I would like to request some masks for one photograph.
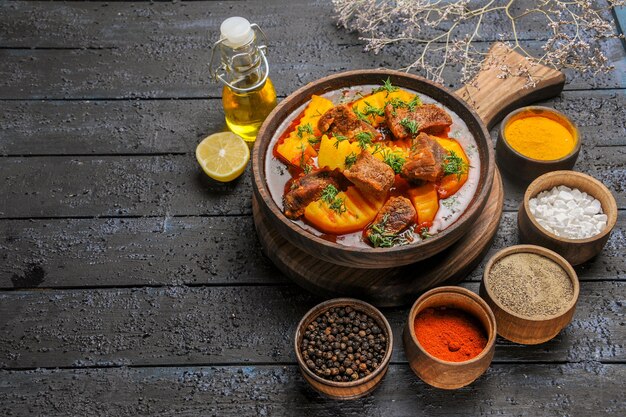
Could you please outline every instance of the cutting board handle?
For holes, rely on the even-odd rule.
[[[512,50],[503,43],[497,42],[491,47],[479,72],[472,80],[455,93],[462,98],[475,110],[489,129],[503,117],[514,109],[531,103],[558,95],[562,91],[565,81],[565,75],[560,71],[538,64],[533,63],[520,54]],[[526,77],[519,76],[499,77],[503,72],[501,68],[504,64],[514,72],[519,68],[526,68],[529,74],[537,81],[535,86],[524,87],[527,81]]]

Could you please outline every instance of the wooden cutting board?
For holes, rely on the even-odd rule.
[[[420,293],[436,286],[459,282],[476,267],[491,245],[499,225],[503,204],[504,194],[500,174],[496,171],[489,198],[483,212],[466,235],[449,248],[435,256],[419,262],[401,267],[384,269],[351,268],[323,261],[310,255],[294,246],[269,225],[261,214],[257,201],[253,198],[253,213],[255,226],[265,255],[284,273],[302,287],[325,297],[348,296],[363,299],[379,306],[394,306],[412,303]],[[474,108],[489,129],[505,115],[516,108],[560,94],[566,79],[561,72],[541,65],[533,65],[522,56],[500,43],[496,43],[489,51],[482,69],[472,81],[455,92]],[[501,77],[503,64],[512,69],[523,66],[536,81],[535,86],[526,86],[527,77]]]

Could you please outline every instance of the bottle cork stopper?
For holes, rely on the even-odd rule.
[[[242,17],[230,17],[223,21],[220,27],[221,36],[224,40],[224,44],[232,48],[237,48],[247,44],[254,39],[254,32],[249,21]]]

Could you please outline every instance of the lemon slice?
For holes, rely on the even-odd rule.
[[[206,174],[217,181],[226,182],[232,181],[241,175],[245,169],[250,157],[250,152],[248,147],[244,140],[239,136],[231,132],[219,132],[211,135],[202,140],[198,145],[196,149],[196,158]]]

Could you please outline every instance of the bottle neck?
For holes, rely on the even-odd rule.
[[[264,64],[265,60],[254,39],[247,44],[237,48],[233,48],[223,44],[220,45],[221,62],[225,71],[224,81],[225,81],[236,90],[258,89],[262,88],[267,75],[268,69]]]

